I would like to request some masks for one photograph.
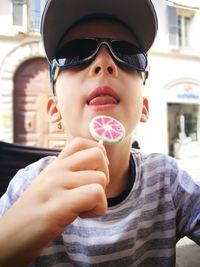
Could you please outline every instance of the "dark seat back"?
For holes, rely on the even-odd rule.
[[[0,142],[0,196],[5,192],[10,181],[19,169],[23,168],[32,163],[38,160],[43,157],[51,155],[58,155],[59,151],[59,150],[48,149],[46,148],[41,148],[26,146],[4,142]]]

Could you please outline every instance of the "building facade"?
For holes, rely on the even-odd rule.
[[[140,124],[134,136],[139,142],[141,149],[147,152],[162,152],[177,158],[182,166],[191,171],[194,176],[200,179],[200,170],[198,164],[200,160],[200,37],[199,33],[200,17],[200,7],[199,0],[173,0],[153,0],[158,13],[159,27],[157,38],[148,56],[150,68],[150,74],[145,86],[145,93],[150,103],[150,115],[149,122],[145,124]],[[48,68],[41,42],[39,33],[40,19],[46,0],[2,0],[0,6],[0,134],[0,140],[9,142],[13,142],[36,146],[55,147],[62,147],[65,142],[65,137],[60,127],[49,125],[46,118],[46,107],[45,103],[50,92],[48,81]]]
[[[2,0],[0,6],[0,69],[0,140],[24,144],[33,146],[50,147],[62,147],[65,142],[65,137],[62,131],[59,127],[50,125],[46,117],[46,102],[50,92],[48,78],[48,65],[44,53],[39,33],[41,16],[46,0]]]
[[[149,78],[146,84],[146,94],[150,102],[150,116],[148,124],[140,125],[137,134],[137,139],[141,145],[141,148],[148,152],[154,151],[168,154],[178,159],[180,165],[189,171],[195,178],[200,179],[200,169],[199,165],[200,161],[200,37],[198,34],[198,29],[200,25],[200,20],[199,1],[176,1],[154,0],[155,6],[158,12],[159,27],[157,39],[149,54],[150,72]]]

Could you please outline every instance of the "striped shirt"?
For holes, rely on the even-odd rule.
[[[135,182],[130,183],[128,191],[115,201],[115,200],[110,201],[107,213],[103,216],[93,219],[84,219],[78,218],[66,228],[62,235],[52,242],[44,249],[42,253],[30,266],[35,267],[52,266],[56,267],[77,266],[97,266],[102,267],[111,266],[115,267],[119,266],[152,267],[158,266],[175,267],[175,254],[176,242],[184,236],[187,236],[200,245],[200,186],[192,180],[186,172],[179,169],[175,160],[168,156],[160,154],[152,154],[144,155],[134,149],[131,154],[130,167],[130,180]],[[39,174],[42,169],[53,161],[56,157],[47,157],[30,165],[17,173],[11,182],[6,192],[0,201],[0,213],[4,214],[7,210],[30,184],[35,177]]]

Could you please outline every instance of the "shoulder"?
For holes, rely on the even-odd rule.
[[[185,172],[179,168],[177,161],[173,158],[165,154],[157,153],[144,154],[139,151],[133,149],[132,154],[136,168],[136,173],[139,178],[140,182],[145,180],[148,184],[153,183],[160,183],[164,186],[168,186],[172,187],[173,185],[177,185],[177,180],[178,182],[185,176]]]
[[[56,157],[54,156],[47,156],[37,161],[18,171],[9,184],[7,190],[0,200],[0,214],[4,214],[7,209],[12,205],[29,186],[32,182],[39,174],[43,169],[56,159]]]
[[[200,185],[195,181],[193,179],[185,170],[180,168],[176,160],[170,156],[163,154],[158,153],[144,154],[138,151],[133,150],[132,153],[136,167],[136,171],[139,181],[144,183],[148,185],[158,183],[163,186],[170,191],[173,196],[177,195],[180,196],[180,192],[186,192],[189,194],[200,194]]]
[[[170,171],[174,169],[177,170],[178,166],[177,161],[173,158],[165,154],[158,153],[154,153],[146,154],[140,152],[140,151],[132,149],[132,155],[134,159],[136,166],[140,167],[149,171],[165,171],[165,173],[168,169]]]
[[[56,157],[54,156],[48,156],[43,158],[33,163],[22,169],[20,169],[11,181],[11,184],[15,183],[16,181],[23,180],[23,184],[30,184],[39,174],[43,169],[56,159]]]

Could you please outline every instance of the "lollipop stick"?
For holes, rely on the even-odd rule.
[[[98,142],[98,143],[103,145],[103,139],[100,139]]]
[[[102,145],[103,145],[103,139],[101,139],[97,142]],[[106,156],[106,160],[108,165],[109,165],[109,161],[107,155]]]

